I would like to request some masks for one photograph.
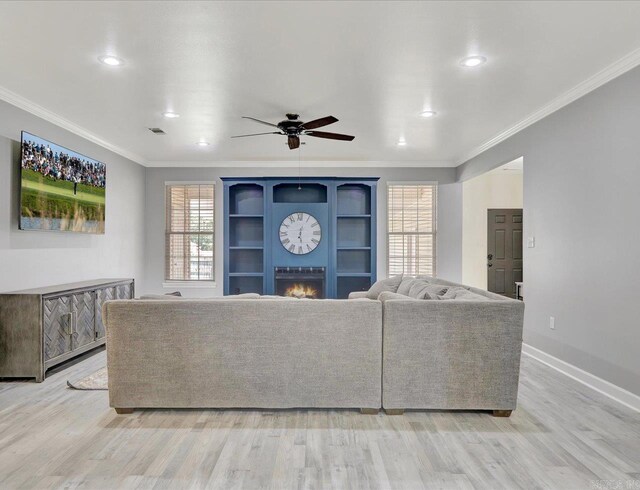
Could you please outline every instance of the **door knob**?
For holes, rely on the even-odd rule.
[[[492,263],[488,263],[487,265],[488,267],[492,267]]]
[[[492,260],[493,256],[493,254],[488,254],[487,258],[489,259],[487,260]]]

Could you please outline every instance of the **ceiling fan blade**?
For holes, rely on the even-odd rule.
[[[308,131],[303,134],[310,136],[328,139],[340,140],[347,141],[351,141],[356,137],[349,135],[341,134],[328,132],[318,131]]]
[[[298,136],[293,135],[289,135],[288,138],[288,144],[290,149],[292,150],[298,148],[300,145],[300,140]]]
[[[265,132],[263,133],[258,133],[242,135],[231,136],[231,138],[237,138],[253,136],[261,135],[274,134],[284,134],[280,132]]]
[[[304,130],[309,130],[325,126],[334,123],[339,120],[333,116],[328,116],[322,118],[310,121],[302,124],[300,128]]]
[[[249,119],[262,124],[274,127],[278,127],[277,125],[251,117],[246,116],[242,116],[242,118]]]

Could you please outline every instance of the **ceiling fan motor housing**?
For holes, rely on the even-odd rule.
[[[291,113],[286,113],[287,120],[281,121],[277,126],[288,135],[298,135],[300,132],[300,126],[304,123],[298,119],[300,115]]]

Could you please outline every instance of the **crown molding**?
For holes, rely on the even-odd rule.
[[[440,168],[455,168],[456,164],[452,161],[441,160],[435,161],[338,161],[316,160],[303,160],[300,165],[303,168],[315,167],[332,168]],[[180,168],[199,167],[224,168],[298,168],[298,161],[282,161],[244,160],[242,161],[147,161],[144,166],[151,167],[176,167]]]
[[[143,157],[111,143],[103,139],[82,127],[55,113],[13,92],[1,86],[0,87],[0,99],[27,112],[36,116],[100,146],[146,167],[147,161]]]
[[[455,161],[457,166],[462,164],[484,152],[538,121],[614,79],[639,65],[640,65],[640,49],[637,49],[585,80],[520,121],[484,143],[474,148]]]

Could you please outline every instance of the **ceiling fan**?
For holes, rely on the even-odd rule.
[[[298,114],[286,113],[287,119],[275,124],[264,121],[251,117],[243,116],[243,118],[252,120],[259,123],[273,127],[279,131],[232,136],[234,138],[271,134],[284,135],[288,137],[288,145],[291,150],[298,148],[300,145],[300,136],[307,136],[346,141],[351,141],[356,137],[348,135],[321,131],[313,131],[317,128],[332,124],[338,121],[335,117],[329,116],[306,122],[300,121]]]

